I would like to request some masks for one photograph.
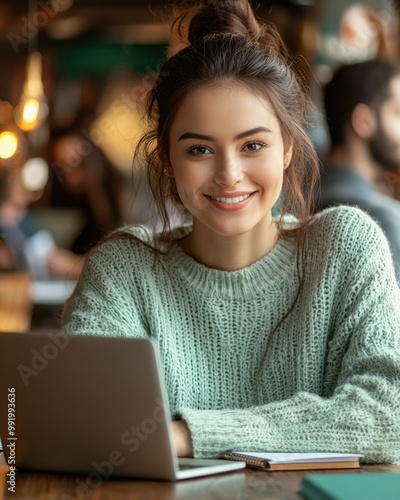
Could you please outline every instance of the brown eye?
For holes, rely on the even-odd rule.
[[[200,156],[208,154],[210,151],[209,149],[203,146],[197,146],[193,147],[188,150],[189,154],[199,155]]]
[[[257,142],[253,142],[246,144],[244,147],[245,150],[251,152],[255,152],[259,151],[263,146],[264,148],[264,144]]]

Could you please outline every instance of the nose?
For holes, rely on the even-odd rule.
[[[227,157],[225,158],[221,158],[220,162],[218,162],[217,169],[214,179],[217,184],[226,188],[231,187],[240,182],[243,178],[243,173],[239,160],[231,157]]]

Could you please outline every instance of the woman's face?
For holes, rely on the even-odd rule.
[[[209,231],[225,236],[236,236],[251,231],[261,231],[271,224],[271,210],[278,198],[282,188],[284,164],[290,162],[291,150],[285,150],[279,123],[269,102],[238,85],[228,84],[215,87],[200,87],[189,94],[174,119],[170,133],[170,161],[178,192],[182,202],[194,218],[194,230],[199,223]]]

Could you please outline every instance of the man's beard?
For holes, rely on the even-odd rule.
[[[377,128],[374,135],[368,142],[370,153],[373,159],[385,169],[391,170],[400,168],[400,136],[397,143],[390,139],[383,129],[379,114],[377,117]]]

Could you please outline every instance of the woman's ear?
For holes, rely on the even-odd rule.
[[[174,174],[172,167],[168,167],[163,170],[164,175],[170,178],[174,178],[175,177]]]
[[[164,175],[170,178],[174,178],[175,177],[172,165],[168,157],[168,160],[163,162],[164,163],[164,167],[163,171]]]
[[[359,103],[354,109],[351,115],[350,120],[351,126],[355,134],[362,139],[368,139],[372,136],[375,131],[376,127],[376,119],[374,111],[370,107],[363,103]]]
[[[174,178],[174,173],[172,165],[170,159],[168,154],[168,156],[163,153],[161,148],[158,148],[158,158],[160,162],[163,167],[163,174],[168,177],[170,178]]]

